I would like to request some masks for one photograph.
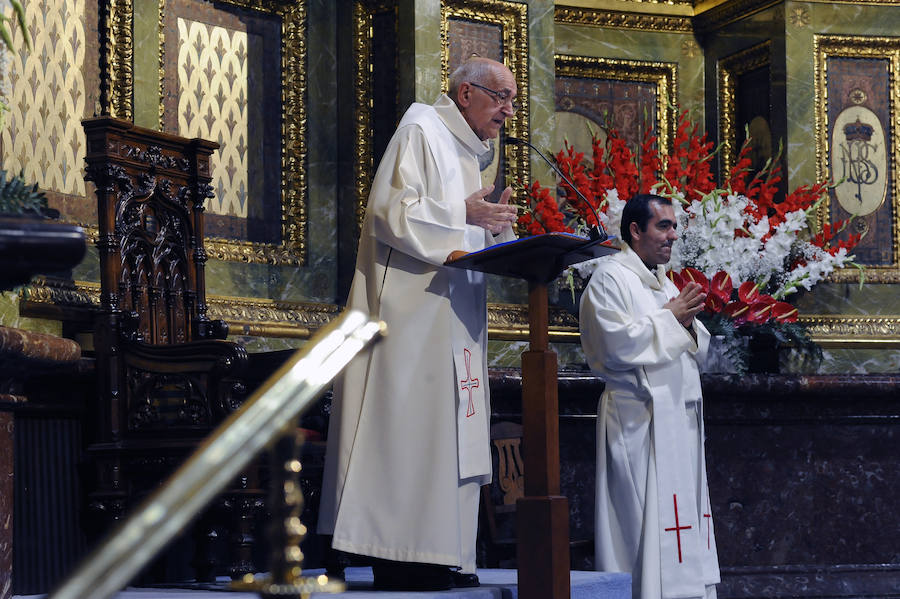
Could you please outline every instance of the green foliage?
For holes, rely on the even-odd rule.
[[[23,5],[17,0],[10,0],[10,3],[14,10],[15,15],[22,32],[26,47],[30,50],[31,46],[30,38],[25,20],[25,11]],[[14,45],[10,31],[6,23],[13,20],[6,15],[0,14],[0,38],[10,51],[15,51]]]
[[[29,187],[21,175],[9,177],[5,170],[0,170],[0,214],[13,215],[48,216],[49,210],[45,194],[39,190],[37,184]]]
[[[777,351],[781,348],[793,347],[815,361],[822,360],[822,349],[810,337],[806,326],[798,322],[782,322],[773,320],[760,324],[746,323],[736,326],[732,319],[720,313],[712,314],[701,312],[698,317],[713,336],[721,336],[725,354],[734,367],[736,376],[743,376],[749,371],[751,347],[750,339],[768,336],[774,337],[775,344],[771,351]]]

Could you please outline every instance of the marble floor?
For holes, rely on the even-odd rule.
[[[427,599],[434,597],[461,599],[517,599],[516,574],[516,570],[492,569],[478,570],[481,587],[466,589],[456,589],[439,592],[390,592],[373,590],[371,568],[348,568],[347,573],[347,591],[335,594],[324,594],[314,593],[311,597],[319,599]],[[115,599],[256,599],[260,596],[256,593],[229,591],[227,579],[223,579],[220,583],[197,585],[193,588],[177,588],[169,586],[162,588],[128,588],[114,596]],[[576,571],[571,572],[571,599],[630,599],[630,576],[626,574]],[[14,596],[13,599],[41,599],[43,595]],[[311,569],[305,573],[313,577],[323,572]]]

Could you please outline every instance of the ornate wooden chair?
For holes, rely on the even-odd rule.
[[[493,472],[493,483],[482,487],[481,526],[479,533],[480,561],[487,567],[516,568],[516,501],[524,496],[525,474],[522,452],[523,429],[521,424],[510,422],[499,422],[492,425],[490,431]],[[593,539],[570,539],[570,555],[573,566],[581,566],[585,557],[593,554]]]
[[[143,128],[107,116],[83,120],[87,138],[86,179],[95,183],[98,206],[101,307],[93,334],[99,383],[88,452],[93,474],[88,513],[109,526],[175,468],[211,429],[239,406],[247,393],[241,378],[249,357],[242,346],[226,341],[227,324],[208,319],[205,292],[204,203],[212,194],[209,158],[219,145],[200,139],[189,140]],[[228,571],[234,577],[252,570],[248,524],[264,502],[252,477],[239,480],[233,492],[225,496],[200,523],[195,539],[195,577],[201,581],[220,573],[223,548],[210,546],[224,537],[232,540]],[[221,524],[227,515],[232,525]]]

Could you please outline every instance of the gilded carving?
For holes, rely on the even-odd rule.
[[[356,158],[354,162],[355,216],[357,229],[361,230],[366,208],[366,201],[370,190],[375,167],[371,120],[373,101],[372,79],[373,65],[372,47],[374,32],[373,22],[375,14],[390,10],[394,12],[396,21],[396,1],[388,0],[362,0],[354,3],[353,51],[357,67],[355,72],[354,89],[355,111],[354,109]]]
[[[231,335],[293,338],[306,339],[340,313],[342,308],[336,305],[307,302],[290,302],[277,300],[207,295],[208,317],[213,320],[224,320],[229,326]],[[63,320],[74,319],[88,321],[93,320],[93,314],[100,309],[100,283],[78,281],[74,282],[38,276],[23,290],[22,311],[23,315],[48,316]]]
[[[832,141],[829,137],[828,96],[828,81],[827,62],[830,57],[876,59],[883,59],[889,66],[890,112],[887,136],[893,139],[900,139],[900,111],[897,107],[897,91],[900,87],[900,39],[887,37],[860,37],[816,35],[814,39],[815,73],[815,121],[817,178],[821,180],[837,177],[830,172],[829,159],[832,154]],[[869,283],[900,283],[900,178],[897,171],[900,158],[900,144],[894,143],[887,159],[889,166],[889,187],[892,200],[891,212],[892,242],[892,264],[887,266],[866,266],[865,281]],[[859,282],[860,273],[854,267],[834,272],[829,280],[837,282]],[[832,221],[830,203],[822,202],[817,217],[819,228]],[[864,90],[854,89],[850,96],[851,103],[861,104],[868,99]]]
[[[790,21],[792,25],[798,28],[803,28],[809,25],[811,20],[808,7],[804,6],[792,8],[790,15]]]
[[[508,340],[527,340],[529,336],[529,322],[528,309],[527,305],[513,304],[492,303],[488,304],[488,334],[491,339]],[[579,342],[579,332],[577,319],[570,313],[564,310],[551,306],[549,310],[549,323],[548,332],[550,340],[556,342]]]
[[[900,316],[854,316],[809,314],[800,317],[800,322],[807,326],[814,341],[824,347],[831,348],[851,347],[858,348],[900,348]],[[493,303],[488,306],[489,337],[493,339],[517,341],[527,340],[529,324],[527,306],[522,305]],[[549,339],[554,342],[580,343],[580,339],[577,318],[569,312],[551,306],[549,316]]]
[[[449,39],[450,21],[456,19],[492,24],[500,28],[502,39],[503,61],[514,74],[518,91],[517,98],[520,108],[507,123],[505,129],[509,135],[525,139],[529,138],[528,45],[528,17],[526,4],[501,0],[441,0],[442,78],[442,91],[448,91],[450,68],[449,62],[450,54]],[[504,148],[508,162],[507,179],[524,182],[529,180],[529,167],[528,154],[522,146],[507,144]]]
[[[134,8],[132,0],[105,0],[101,2],[100,23],[101,69],[101,84],[100,107],[101,113],[126,120],[132,120],[133,114],[134,73],[133,68],[134,46],[133,34]]]
[[[881,349],[900,348],[900,316],[859,316],[805,315],[800,317],[800,322],[807,326],[812,337],[816,342],[825,347],[877,348]]]
[[[342,308],[336,305],[220,296],[207,296],[208,314],[211,319],[224,320],[229,324],[231,334],[248,336],[306,338],[339,314]],[[854,316],[809,314],[801,316],[800,321],[808,327],[814,340],[826,347],[900,347],[900,316]],[[54,318],[67,318],[61,314],[69,311],[68,319],[75,313],[89,314],[100,308],[99,283],[67,281],[38,276],[23,290],[22,315],[46,315],[54,312]],[[520,341],[528,339],[529,322],[527,305],[492,303],[488,305],[488,325],[490,339]],[[551,306],[549,314],[549,336],[551,341],[579,343],[577,318],[567,311]]]
[[[735,101],[737,78],[746,73],[765,66],[771,64],[771,42],[767,41],[722,59],[718,61],[719,119],[719,126],[723,172],[730,172],[737,159],[737,149],[734,144],[738,138],[738,132],[736,128],[736,105]]]
[[[677,64],[671,63],[654,62],[562,55],[556,55],[556,77],[567,77],[651,83],[656,85],[656,114],[660,152],[665,154],[671,146],[671,137],[672,127],[676,117],[675,113],[677,102]]]
[[[556,6],[554,20],[560,24],[583,25],[620,29],[627,29],[666,32],[680,32],[689,33],[694,30],[689,16],[671,16],[609,10],[588,9],[560,6]],[[689,1],[680,3],[690,5]]]

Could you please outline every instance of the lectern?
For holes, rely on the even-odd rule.
[[[569,558],[569,519],[567,498],[560,494],[559,426],[557,384],[557,356],[548,346],[549,315],[547,286],[567,266],[617,251],[610,241],[595,240],[564,233],[550,233],[528,237],[494,246],[481,251],[456,255],[447,261],[446,265],[527,280],[529,292],[529,349],[522,354],[523,398],[522,409],[525,469],[525,496],[517,501],[517,538],[518,596],[522,599],[568,599],[570,595]]]

